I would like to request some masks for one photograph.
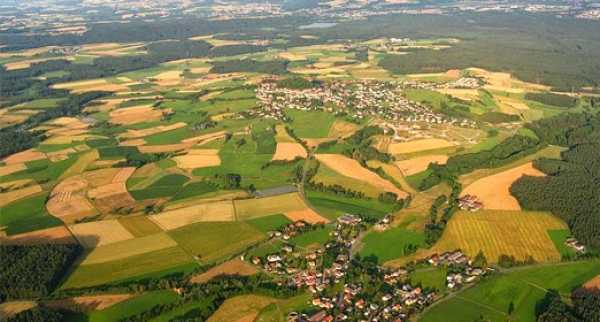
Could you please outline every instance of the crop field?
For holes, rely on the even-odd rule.
[[[276,299],[269,297],[253,295],[243,295],[227,299],[219,308],[206,322],[234,321],[245,322],[253,321],[262,309],[268,305],[275,302]]]
[[[304,138],[321,138],[328,137],[331,128],[336,118],[331,113],[320,111],[313,111],[309,112],[292,109],[287,109],[286,114],[293,120],[290,125],[297,137]]]
[[[292,211],[304,210],[306,206],[303,201],[297,193],[289,193],[287,194],[279,195],[270,197],[239,200],[234,201],[237,218],[240,220],[244,220]]]
[[[12,190],[8,192],[0,193],[0,208],[5,206],[13,202],[18,200],[23,199],[36,194],[43,191],[39,185],[35,184],[27,187],[16,190]]]
[[[235,211],[231,201],[219,201],[200,204],[165,211],[149,218],[151,220],[164,230],[173,230],[188,225],[203,222],[227,222],[235,220]]]
[[[275,230],[279,229],[284,226],[293,222],[291,219],[284,215],[280,214],[274,215],[252,219],[244,221],[260,231],[264,233]]]
[[[126,216],[118,219],[119,223],[129,231],[133,236],[138,237],[142,237],[158,233],[162,231],[156,224],[145,216]]]
[[[278,143],[277,142],[275,154],[273,156],[273,160],[293,160],[298,157],[301,158],[307,158],[307,152],[301,144],[297,143],[280,143],[282,142]]]
[[[285,216],[292,221],[299,221],[301,220],[311,224],[322,223],[326,223],[330,220],[322,216],[310,208],[307,208],[302,210],[289,211],[285,212]]]
[[[81,265],[87,265],[103,263],[127,258],[133,256],[139,255],[168,248],[176,247],[177,243],[170,238],[165,232],[121,241],[102,246],[102,245],[95,248],[86,256]]]
[[[520,210],[521,208],[517,201],[510,193],[509,189],[513,182],[523,176],[542,176],[545,174],[534,168],[531,162],[520,166],[477,180],[465,188],[462,193],[465,194],[475,195],[483,204],[484,209],[503,210]]]
[[[80,243],[87,248],[93,248],[130,239],[135,237],[116,220],[104,220],[106,221],[101,221],[77,224],[69,227],[69,228]]]
[[[210,149],[195,149],[193,150],[189,150],[186,155],[178,156],[174,157],[173,159],[177,164],[178,167],[184,169],[191,169],[207,167],[214,167],[220,165],[221,161],[218,154],[218,150]]]
[[[560,260],[560,254],[554,245],[548,234],[548,230],[566,229],[566,225],[559,219],[551,215],[539,212],[495,211],[481,210],[475,213],[461,211],[455,214],[449,222],[441,238],[429,252],[438,253],[460,249],[469,256],[474,257],[479,251],[483,252],[489,262],[496,262],[500,255],[514,256],[518,260],[524,260],[531,255],[536,262],[555,262]]]
[[[111,111],[110,116],[111,122],[115,124],[128,125],[144,122],[153,121],[159,120],[163,115],[163,111],[154,109],[150,106],[143,105],[134,107],[123,108]]]
[[[48,214],[45,205],[47,194],[44,193],[17,201],[14,202],[0,209],[2,216],[0,216],[0,227],[4,227],[4,232],[9,235],[24,233],[38,229],[42,229],[62,225],[62,222],[58,219]]]
[[[34,301],[29,301],[23,300],[25,301],[13,301],[5,302],[0,304],[0,317],[4,319],[15,315],[19,313],[27,310],[37,306],[37,303]]]
[[[448,321],[448,316],[452,316],[452,320],[458,322],[471,322],[482,316],[486,321],[499,322],[509,319],[516,321],[536,321],[535,312],[535,303],[543,298],[548,289],[557,289],[561,295],[568,295],[573,288],[580,286],[588,280],[600,273],[600,266],[597,260],[592,260],[550,265],[534,266],[498,274],[482,281],[477,285],[459,293],[455,296],[432,307],[423,314],[419,320],[421,322],[427,322]],[[510,317],[507,313],[507,309],[512,301],[515,310]]]
[[[373,185],[361,180],[342,175],[323,164],[321,164],[316,174],[312,179],[315,183],[319,184],[320,183],[327,186],[339,185],[350,190],[361,192],[366,196],[372,198],[376,198],[385,191]]]
[[[412,141],[399,143],[391,143],[388,148],[388,153],[396,155],[397,154],[405,154],[424,151],[450,147],[455,145],[443,139],[421,139]]]
[[[122,259],[95,264],[85,265],[78,265],[61,287],[63,289],[80,288],[109,283],[115,283],[124,280],[133,278],[147,274],[160,272],[187,264],[192,263],[192,258],[184,251],[178,247],[173,247],[139,255],[132,256]]]
[[[306,193],[308,201],[320,214],[329,219],[334,220],[338,217],[347,213],[354,214],[362,214],[374,217],[375,218],[380,218],[392,211],[392,207],[388,204],[384,204],[375,200],[367,200],[347,198],[333,194],[308,190]]]
[[[247,262],[241,260],[236,258],[216,266],[203,273],[191,277],[190,282],[199,284],[207,282],[216,277],[223,275],[230,275],[249,276],[258,273],[258,270],[252,265]]]
[[[204,222],[185,226],[169,232],[170,236],[184,249],[189,253],[195,256],[204,263],[211,263],[225,258],[243,250],[250,245],[262,240],[267,236],[247,223],[241,222]]]
[[[347,177],[362,181],[378,188],[382,190],[395,193],[397,196],[401,197],[406,195],[406,193],[395,186],[390,182],[380,177],[376,174],[364,168],[355,160],[342,155],[332,154],[319,154],[315,156],[319,161],[340,174]]]
[[[406,176],[410,176],[421,172],[426,170],[430,163],[436,163],[441,165],[446,163],[448,156],[444,155],[427,155],[425,156],[417,157],[406,160],[396,161],[395,164],[402,172]]]
[[[135,297],[133,294],[108,294],[104,295],[98,295],[80,296],[56,300],[43,301],[43,305],[51,308],[67,310],[75,312],[84,312],[104,310],[112,306]]]

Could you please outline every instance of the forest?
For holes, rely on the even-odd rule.
[[[24,298],[33,298],[48,295],[57,285],[67,270],[75,259],[81,253],[81,246],[77,244],[59,245],[46,244],[48,245],[41,245],[25,246],[19,245],[0,245],[0,256],[3,260],[0,263],[0,301]]]
[[[596,289],[578,288],[571,293],[570,300],[571,304],[567,304],[556,290],[549,290],[546,294],[544,298],[536,303],[536,310],[537,322],[554,322],[558,321],[567,322],[573,322],[600,321],[600,290]]]

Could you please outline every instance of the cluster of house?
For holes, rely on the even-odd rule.
[[[55,55],[60,56],[58,55],[66,56],[70,56],[78,54],[81,50],[81,46],[66,46],[64,47],[54,47],[49,49],[48,52],[51,55]]]
[[[453,266],[456,268],[460,268],[459,271],[454,270],[454,272],[448,274],[446,278],[446,287],[451,290],[459,288],[463,285],[476,282],[479,278],[487,273],[487,270],[491,270],[491,268],[482,269],[482,268],[472,266],[472,262],[465,254],[458,250],[453,252],[447,252],[440,254],[435,254],[427,258],[426,261],[430,264],[434,266],[444,265]]]
[[[254,116],[289,121],[285,113],[286,108],[308,111],[317,110],[326,111],[332,113],[345,113],[351,118],[359,120],[372,116],[392,122],[421,122],[433,124],[452,124],[470,126],[476,126],[473,121],[459,120],[433,111],[427,106],[406,99],[403,95],[403,87],[396,83],[377,81],[336,81],[324,82],[321,86],[305,89],[292,89],[279,87],[276,82],[268,81],[261,83],[256,90],[256,96],[259,102],[260,109],[254,111]]]
[[[466,89],[477,89],[482,87],[485,83],[481,78],[473,77],[462,77],[454,81],[448,82],[438,85],[438,88],[445,88]]]
[[[577,253],[585,253],[586,251],[586,247],[576,239],[572,237],[566,239],[565,244],[566,245],[569,247],[573,248]]]
[[[483,207],[483,203],[474,195],[466,194],[458,199],[458,205],[461,210],[465,210],[473,212],[475,212],[479,210]]]
[[[393,220],[393,216],[390,214],[388,214],[381,219],[374,225],[374,230],[382,232],[383,231],[387,230],[390,226],[390,225]]]

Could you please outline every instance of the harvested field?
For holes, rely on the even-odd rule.
[[[122,108],[111,111],[109,115],[110,117],[110,122],[115,124],[126,125],[134,124],[142,122],[156,121],[160,120],[163,115],[164,111],[159,109],[155,109],[150,105],[143,105],[134,107]]]
[[[451,219],[440,240],[434,246],[428,253],[438,253],[460,249],[470,257],[475,257],[481,249],[489,262],[496,263],[500,255],[510,255],[521,261],[530,256],[537,262],[560,261],[560,254],[548,234],[547,230],[562,229],[567,229],[566,224],[559,219],[549,214],[540,212],[506,211],[497,211],[481,210],[476,213],[472,213],[464,211],[457,212]]]
[[[277,143],[276,147],[276,151],[273,156],[272,160],[293,160],[298,157],[303,158],[307,158],[307,152],[301,144],[297,143]]]
[[[342,155],[332,154],[317,154],[316,158],[328,167],[344,176],[365,182],[375,187],[377,187],[385,191],[392,192],[399,196],[403,196],[406,194],[390,182],[378,176],[378,175],[363,167],[355,160]]]
[[[261,217],[276,214],[307,209],[307,207],[301,197],[296,193],[289,193],[270,197],[238,200],[234,200],[236,212],[238,220],[242,220]]]
[[[120,168],[120,169],[115,175],[112,179],[112,183],[125,183],[130,176],[135,172],[136,168],[134,167],[127,167],[125,168]]]
[[[51,57],[35,59],[31,59],[13,62],[8,63],[4,64],[5,69],[8,71],[20,69],[25,69],[29,68],[33,64],[40,63],[53,60],[61,60],[65,59],[67,60],[71,60],[75,59],[72,57],[66,57],[60,56],[62,57]]]
[[[19,313],[33,308],[37,306],[37,303],[33,301],[11,301],[9,302],[0,303],[0,319],[3,320],[7,318],[11,317]]]
[[[583,286],[584,288],[593,289],[600,289],[600,274],[592,279],[586,282]]]
[[[5,182],[0,183],[0,189],[12,190],[21,188],[26,186],[34,182],[32,179],[20,179],[22,180],[17,180],[13,181]]]
[[[420,139],[420,140],[398,143],[390,143],[388,149],[388,153],[393,154],[404,154],[423,151],[436,149],[450,147],[455,145],[443,139]]]
[[[184,150],[189,148],[193,146],[194,145],[193,141],[192,143],[166,144],[168,145],[146,145],[138,146],[139,151],[142,153],[163,153],[174,152]]]
[[[114,212],[120,209],[132,209],[136,207],[136,203],[135,199],[131,196],[129,192],[111,192],[111,193],[103,195],[94,200],[96,208],[103,214],[109,214]],[[125,190],[125,184],[112,184],[117,191],[121,190]],[[109,185],[104,187],[108,190]],[[145,205],[140,205],[142,209]]]
[[[170,236],[163,232],[138,238],[129,239],[94,248],[85,258],[81,265],[89,265],[113,261],[164,249],[177,246],[177,244]]]
[[[483,204],[484,209],[507,210],[521,210],[520,206],[517,200],[510,193],[509,189],[513,182],[524,175],[533,176],[542,176],[545,174],[534,168],[531,162],[478,180],[465,188],[462,193],[464,195],[468,194],[477,196]]]
[[[134,238],[135,237],[116,220],[108,220],[104,221],[100,221],[78,224],[69,226],[69,227],[79,242],[86,248],[93,248],[118,242]]]
[[[219,131],[217,132],[216,132],[205,134],[198,136],[182,140],[182,144],[183,143],[204,144],[213,140],[225,137],[226,133],[225,131]]]
[[[346,138],[350,136],[356,132],[358,130],[359,126],[353,123],[348,122],[341,120],[337,119],[332,125],[329,131],[329,133],[328,137],[339,138]]]
[[[236,258],[216,266],[203,273],[193,276],[189,279],[191,283],[205,283],[218,276],[225,275],[230,275],[249,276],[258,273],[258,270],[252,265],[240,259]]]
[[[146,142],[144,139],[130,139],[128,140],[127,140],[119,142],[119,145],[122,146],[138,146],[138,147],[143,145],[147,143]]]
[[[89,184],[92,187],[97,187],[105,185],[111,183],[113,178],[117,173],[121,171],[121,168],[107,168],[101,169],[91,171],[83,172],[82,176]]]
[[[436,163],[442,165],[446,163],[448,156],[446,155],[427,155],[423,156],[414,158],[395,162],[395,165],[403,172],[404,176],[408,176],[416,174],[426,170],[430,163]]]
[[[14,235],[7,237],[0,237],[0,244],[17,244],[22,245],[45,244],[73,244],[77,243],[70,231],[64,226],[60,226],[56,227],[50,228]]]
[[[160,86],[172,86],[180,84],[183,78],[182,77],[182,72],[178,70],[175,70],[171,71],[167,71],[151,77],[151,81],[155,83]]]
[[[415,194],[416,192],[408,183],[405,178],[401,170],[396,166],[392,164],[387,164],[380,161],[374,160],[370,160],[366,162],[368,166],[374,168],[380,168],[397,183],[406,194],[402,196],[403,198],[411,194]]]
[[[73,82],[63,83],[52,85],[52,88],[59,89],[65,89],[70,91],[73,93],[80,93],[96,91],[101,91],[116,92],[125,91],[129,89],[125,84],[116,84],[110,83],[104,79],[98,79],[94,80],[90,80]]]
[[[4,176],[21,171],[27,169],[27,168],[24,163],[14,163],[4,166],[0,166],[0,177]]]
[[[27,197],[33,195],[42,191],[42,187],[36,184],[31,186],[30,186],[16,190],[12,190],[8,192],[0,193],[0,208],[5,206],[13,202]]]
[[[61,192],[59,193],[53,193],[51,197],[46,204],[46,208],[50,214],[60,219],[66,223],[72,223],[79,219],[81,219],[98,214],[96,210],[86,197],[80,193]]]
[[[482,77],[486,80],[488,84],[484,85],[484,89],[515,93],[522,93],[526,91],[549,91],[550,87],[544,85],[529,83],[512,78],[512,75],[508,73],[498,72],[490,72],[486,70],[478,68],[469,68],[468,71],[474,74]]]
[[[323,217],[310,208],[305,209],[285,212],[284,215],[292,221],[294,222],[302,220],[308,223],[314,224],[319,223],[326,223],[330,221]]]
[[[476,89],[462,89],[450,88],[446,88],[444,89],[439,89],[438,91],[444,94],[466,101],[476,101],[480,99],[478,90]]]
[[[25,151],[16,153],[9,156],[2,160],[7,164],[5,165],[22,164],[23,162],[27,162],[37,160],[44,159],[47,157],[44,153],[30,149]]]
[[[127,139],[139,138],[156,134],[169,131],[178,129],[187,126],[187,124],[183,122],[179,122],[169,125],[162,125],[154,127],[143,129],[142,130],[128,129],[126,133],[120,135],[120,138]]]
[[[254,295],[241,295],[226,300],[212,316],[206,322],[219,322],[223,321],[240,322],[254,321],[259,312],[268,305],[276,302],[275,299],[269,297]]]
[[[184,169],[191,169],[207,167],[217,166],[221,164],[220,158],[218,154],[219,151],[215,149],[194,149],[188,151],[187,155],[177,156],[172,159],[177,163],[177,167]]]
[[[163,229],[168,230],[176,229],[180,227],[200,222],[216,222],[235,221],[235,210],[234,210],[232,201],[220,201],[218,202],[199,204],[182,208],[165,211],[159,214],[150,217],[150,219]]]
[[[43,301],[43,305],[55,309],[59,309],[77,312],[85,312],[101,310],[105,309],[136,296],[133,294],[104,294],[100,295],[92,295],[75,297],[56,300]]]
[[[494,98],[497,101],[500,112],[507,114],[514,115],[519,115],[525,111],[529,110],[529,107],[523,102],[517,99],[506,97],[496,95]]]

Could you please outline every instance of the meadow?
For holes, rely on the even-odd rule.
[[[421,233],[401,227],[394,227],[382,232],[375,231],[371,231],[365,235],[362,241],[362,246],[360,249],[359,254],[364,257],[369,256],[376,256],[381,264],[382,263],[407,255],[411,253],[409,249],[413,247],[416,249],[425,246],[425,236]]]
[[[596,260],[590,261],[568,262],[558,264],[533,266],[513,269],[503,273],[498,273],[484,280],[475,286],[465,290],[452,297],[433,306],[421,315],[419,322],[426,322],[447,321],[448,317],[452,315],[452,320],[458,322],[470,322],[476,320],[482,316],[487,320],[494,322],[499,322],[509,320],[528,322],[536,322],[535,311],[535,303],[542,299],[548,289],[557,289],[561,295],[568,297],[572,289],[581,285],[586,281],[600,273],[600,263]],[[511,301],[514,306],[514,312],[509,316],[508,311]]]
[[[313,207],[315,207],[320,214],[331,220],[333,220],[346,213],[367,215],[376,218],[381,218],[394,209],[392,205],[383,203],[375,199],[357,199],[340,196],[332,193],[307,190],[306,195],[307,199]]]

